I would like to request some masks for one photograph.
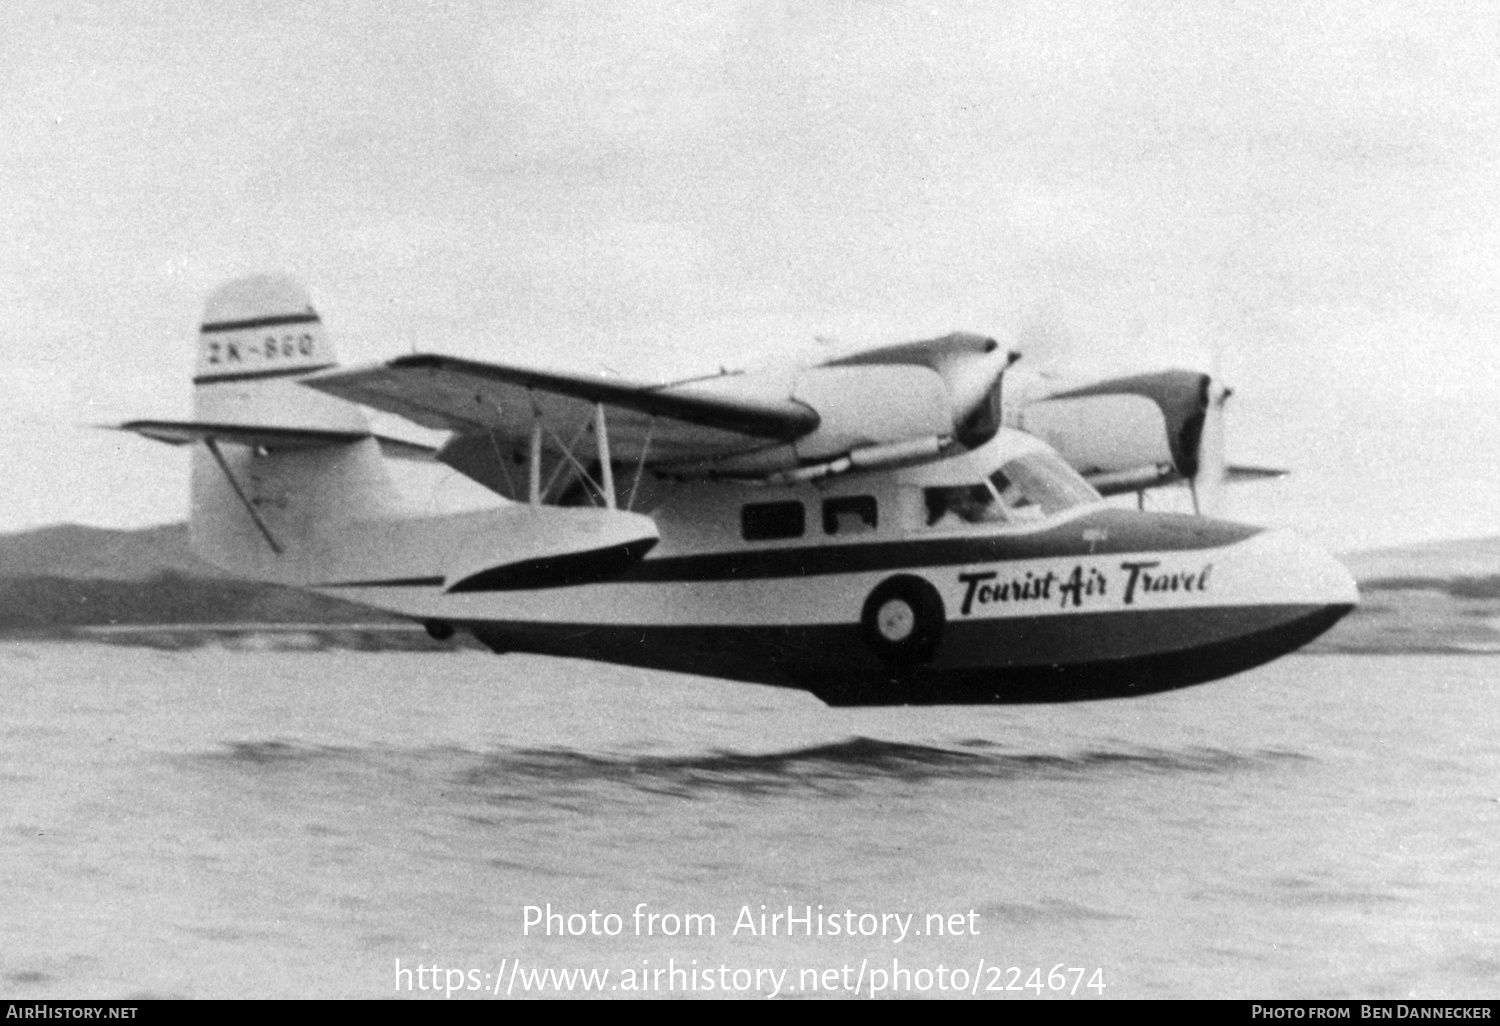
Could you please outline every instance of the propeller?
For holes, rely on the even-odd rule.
[[[1225,433],[1225,405],[1233,391],[1214,375],[1203,375],[1201,401],[1203,418],[1198,441],[1195,472],[1187,479],[1194,510],[1198,515],[1218,515],[1223,509],[1224,486],[1228,476]]]
[[[996,353],[974,362],[975,366],[970,392],[979,391],[978,400],[970,399],[968,405],[969,411],[957,426],[956,435],[961,444],[972,449],[992,438],[1003,424],[1004,380],[1006,371],[1022,357],[1019,352],[1012,350],[1002,354]],[[963,392],[954,398],[963,403]],[[982,390],[973,388],[974,384],[982,385]]]

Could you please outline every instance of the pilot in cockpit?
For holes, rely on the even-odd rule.
[[[929,526],[946,528],[972,524],[1003,522],[1006,518],[1003,507],[985,484],[963,486],[926,488],[926,498]]]
[[[929,488],[925,489],[929,526],[944,528],[970,524],[1003,523],[1036,515],[1037,511],[1030,506],[1022,491],[1002,473],[998,471],[993,474],[988,482],[963,486]]]

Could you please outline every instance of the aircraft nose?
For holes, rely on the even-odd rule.
[[[1345,565],[1326,552],[1306,543],[1303,548],[1304,572],[1314,576],[1313,586],[1323,594],[1330,605],[1346,605],[1351,609],[1358,605],[1360,597],[1356,580]]]
[[[1260,578],[1268,592],[1266,598],[1282,603],[1342,607],[1341,616],[1359,603],[1359,592],[1354,578],[1345,566],[1324,550],[1288,531],[1267,531],[1246,542],[1240,557],[1248,562],[1247,570],[1251,578]]]
[[[1358,604],[1358,591],[1350,571],[1320,548],[1285,530],[1259,530],[1226,522],[1196,518],[1185,526],[1201,540],[1210,531],[1224,536],[1225,544],[1199,551],[1203,569],[1192,575],[1193,558],[1172,565],[1186,586],[1179,594],[1183,616],[1174,636],[1178,646],[1202,645],[1201,654],[1194,656],[1196,681],[1236,673],[1295,650],[1328,631]],[[1136,576],[1134,601],[1144,608],[1168,597],[1159,586],[1163,578],[1159,569],[1143,567]],[[1169,587],[1174,574],[1164,575]]]
[[[1349,570],[1327,552],[1286,529],[1264,529],[1214,518],[1173,516],[1160,521],[1166,529],[1176,532],[1182,544],[1183,558],[1170,567],[1187,573],[1202,562],[1202,587],[1186,592],[1203,606],[1262,607],[1267,615],[1286,614],[1299,615],[1316,609],[1339,608],[1341,616],[1359,603],[1358,589]],[[1147,589],[1144,570],[1137,590]]]
[[[1218,588],[1217,596],[1204,598],[1241,610],[1240,629],[1261,637],[1270,656],[1297,648],[1327,631],[1359,603],[1358,589],[1350,572],[1326,551],[1288,531],[1268,529],[1222,549],[1213,571],[1214,579],[1209,589]]]

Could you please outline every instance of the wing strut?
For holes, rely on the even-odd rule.
[[[631,490],[626,502],[626,510],[633,509],[635,500],[646,466],[657,424],[657,419],[653,416],[650,421],[647,433],[641,451],[637,468]]]
[[[543,505],[558,482],[570,470],[584,487],[591,500],[611,510],[620,509],[604,404],[595,403],[593,417],[581,424],[570,442],[566,442],[545,422],[540,408],[533,397],[529,436],[528,469],[526,485],[526,502],[533,506]],[[650,420],[629,493],[624,502],[625,510],[632,509],[644,476],[658,421],[653,415]],[[599,470],[598,481],[573,451],[591,429],[594,433]],[[562,459],[544,483],[542,477],[543,455],[549,436],[555,444]]]
[[[533,403],[533,417],[530,436],[529,467],[529,503],[533,506],[540,506],[542,493],[541,485],[542,425],[539,412]]]
[[[567,444],[545,423],[534,404],[530,437],[529,502],[538,506],[570,465],[591,498],[597,493],[605,508],[615,511],[618,507],[604,408],[604,404],[596,403],[594,409],[594,417],[580,426],[572,441]],[[572,450],[591,427],[594,433],[600,472],[598,481]],[[556,444],[563,459],[544,486],[540,480],[541,453],[545,434],[550,436]]]
[[[218,446],[216,438],[210,436],[203,439],[205,444],[248,513],[274,553],[281,556],[283,551],[229,467]]]
[[[538,419],[534,423],[538,424],[556,443],[563,458],[559,463],[541,489],[541,497],[550,494],[554,487],[571,466],[581,477],[583,481],[588,482],[592,480],[585,469],[573,455],[571,450],[588,431],[592,425],[590,421],[585,421],[580,425],[571,442],[565,444],[557,433]]]
[[[595,430],[601,473],[602,492],[607,510],[615,510],[617,505],[603,403],[596,403],[595,408]]]

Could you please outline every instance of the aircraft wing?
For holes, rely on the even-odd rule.
[[[662,384],[488,363],[436,355],[411,355],[376,366],[311,375],[299,383],[352,402],[402,416],[421,426],[454,434],[436,458],[508,497],[517,496],[517,470],[528,463],[533,430],[541,430],[543,478],[551,481],[556,459],[570,460],[575,471],[587,470],[570,452],[589,437],[599,411],[603,411],[610,463],[648,467],[661,476],[802,479],[930,459],[954,443],[988,401],[998,377],[1014,358],[989,338],[955,335],[927,342],[891,347],[822,364],[713,375]]]
[[[411,355],[370,367],[332,372],[303,380],[309,387],[413,421],[424,427],[523,445],[536,419],[563,441],[571,441],[591,423],[596,404],[607,407],[611,451],[620,459],[636,459],[649,447],[648,459],[655,464],[709,459],[791,441],[816,429],[820,420],[816,411],[784,394],[736,387],[736,375],[721,375],[663,385],[509,366],[434,355]]]

